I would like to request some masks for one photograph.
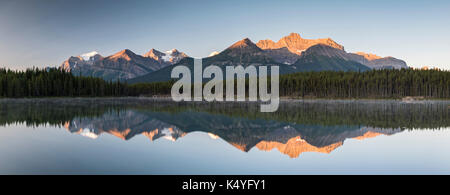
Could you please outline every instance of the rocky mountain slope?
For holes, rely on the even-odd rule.
[[[277,42],[268,39],[259,41],[256,45],[262,49],[264,50],[271,49],[275,49],[286,48],[291,52],[296,54],[301,55],[301,53],[310,47],[314,45],[321,44],[327,45],[334,48],[342,50],[344,50],[344,46],[340,45],[333,40],[329,38],[323,39],[304,39],[297,33],[291,33],[291,34],[282,38]]]
[[[340,45],[333,40],[329,38],[323,39],[305,39],[301,37],[298,33],[291,33],[291,34],[282,38],[277,42],[275,42],[269,39],[261,40],[256,43],[257,46],[264,50],[267,54],[269,56],[278,62],[288,64],[292,64],[296,62],[304,51],[312,46],[319,44],[323,44],[337,49],[344,50],[344,46]]]
[[[354,57],[353,60],[361,63],[374,69],[387,69],[385,68],[392,69],[390,68],[395,69],[408,68],[408,67],[405,61],[392,57],[380,57],[374,54],[367,54],[363,52],[352,53]]]
[[[249,39],[245,37],[245,39],[239,41],[235,43],[223,51],[216,55],[204,59],[208,63],[225,63],[248,64],[262,64],[277,63],[273,59],[266,55],[266,53]]]
[[[99,77],[108,80],[125,80],[144,75],[179,62],[183,58],[188,56],[186,54],[175,49],[165,53],[153,49],[142,56],[134,53],[130,50],[126,49],[105,58],[95,52],[90,52],[96,54],[91,56],[87,59],[82,57],[83,55],[70,57],[68,60],[64,61],[60,67],[65,70],[71,72],[75,75],[90,76]]]
[[[164,52],[164,53],[159,51],[155,49],[151,49],[151,50],[143,55],[143,57],[146,57],[151,58],[155,60],[164,65],[169,65],[178,63],[180,60],[186,57],[188,57],[188,55],[184,53],[177,50],[178,49],[173,49],[169,51]]]
[[[391,57],[380,57],[374,54],[367,54],[363,52],[351,53],[347,53],[344,49],[344,47],[333,40],[329,38],[323,39],[303,39],[298,33],[291,33],[291,34],[282,38],[277,42],[270,40],[261,40],[256,45],[262,49],[272,58],[278,62],[288,64],[292,64],[298,61],[305,52],[310,48],[317,45],[324,45],[330,47],[330,49],[321,53],[316,51],[316,54],[321,54],[322,56],[335,57],[350,61],[354,61],[374,69],[392,68],[399,69],[408,67],[404,61]],[[335,52],[335,54],[331,54],[328,52]]]
[[[344,51],[333,48],[325,45],[320,44],[311,47],[301,54],[303,55],[291,66],[298,72],[313,71],[327,71],[331,70],[336,71],[366,71],[371,69],[363,64],[350,60],[345,56],[347,55]]]

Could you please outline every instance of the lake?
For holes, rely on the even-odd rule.
[[[272,113],[260,113],[260,103],[176,103],[166,99],[135,98],[51,98],[47,99],[0,99],[0,174],[450,174],[450,101],[427,101],[407,102],[388,100],[285,100],[280,103],[279,111]]]

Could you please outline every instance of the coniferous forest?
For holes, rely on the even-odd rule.
[[[429,98],[450,98],[450,72],[437,70],[416,70],[412,69],[390,70],[375,70],[360,72],[337,72],[333,71],[317,72],[302,72],[289,75],[284,75],[280,77],[280,96],[302,97],[339,98],[397,98],[409,96],[421,96]]]
[[[40,69],[34,68],[23,71],[13,71],[4,69],[0,69],[0,97],[18,98],[25,97],[79,97],[88,96],[92,97],[113,96],[127,95],[127,88],[126,84],[118,82],[108,82],[99,78],[75,76],[68,72],[66,72],[61,69],[52,68],[48,69]]]
[[[423,70],[404,69],[400,70],[374,70],[362,72],[337,72],[333,71],[315,72],[303,72],[280,76],[280,96],[296,98],[399,98],[409,96],[422,96],[426,98],[450,98],[450,72],[437,70]],[[171,89],[174,81],[155,83],[145,83],[129,85],[125,82],[114,81],[106,81],[99,78],[78,76],[73,75],[60,69],[53,68],[47,69],[40,69],[35,68],[22,71],[13,71],[4,69],[0,69],[0,97],[16,98],[27,97],[84,97],[127,96],[139,96],[170,95]]]

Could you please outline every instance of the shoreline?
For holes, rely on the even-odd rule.
[[[364,102],[368,101],[371,102],[388,101],[410,103],[433,102],[450,102],[450,98],[441,99],[437,98],[410,99],[406,100],[403,97],[402,99],[396,98],[300,98],[284,97],[280,97],[280,102],[324,102],[328,101],[343,102]],[[154,97],[146,96],[137,97],[131,96],[125,97],[47,97],[15,98],[0,98],[0,102],[9,101],[32,101],[55,100],[144,100],[167,101],[172,101],[172,98],[169,96],[152,96]],[[263,102],[259,100],[257,101],[247,101],[241,102],[233,101],[235,102],[219,101],[225,103],[246,103]],[[199,102],[191,101],[193,103],[217,103],[217,101],[208,102],[204,101]]]

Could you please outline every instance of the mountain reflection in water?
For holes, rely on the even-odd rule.
[[[346,139],[363,139],[375,137],[381,135],[392,135],[408,129],[438,129],[450,126],[448,102],[440,101],[413,103],[405,103],[397,101],[328,101],[324,100],[316,101],[288,101],[282,102],[278,111],[274,113],[259,113],[259,104],[245,103],[178,103],[160,99],[130,98],[118,99],[56,99],[4,100],[0,101],[1,114],[0,125],[23,123],[29,126],[51,125],[63,127],[72,133],[95,139],[104,133],[110,134],[124,140],[129,140],[136,136],[142,135],[148,137],[152,141],[163,138],[175,141],[192,132],[204,132],[214,139],[221,138],[239,150],[246,152],[254,148],[264,151],[276,150],[295,159],[305,152],[312,152],[329,153],[342,145]]]

